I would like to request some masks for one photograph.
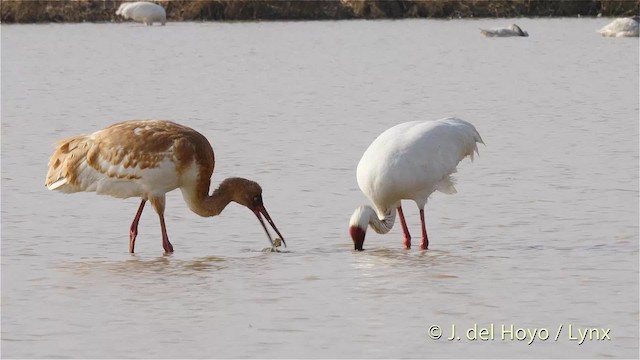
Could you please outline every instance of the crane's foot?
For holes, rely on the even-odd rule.
[[[411,248],[411,238],[406,238],[406,236],[403,242],[404,245],[407,250]]]
[[[172,254],[174,251],[172,244],[169,242],[165,242],[167,243],[163,243],[163,247],[166,255]]]
[[[428,248],[429,243],[427,239],[423,239],[420,245],[420,249],[423,250],[427,250]]]

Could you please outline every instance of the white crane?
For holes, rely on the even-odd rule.
[[[640,34],[640,16],[633,16],[635,17],[619,18],[614,20],[610,23],[603,27],[598,31],[602,36],[609,37],[638,37]]]
[[[164,8],[160,5],[148,2],[128,2],[126,3],[122,3],[116,12],[116,15],[120,15],[127,19],[131,19],[138,22],[142,22],[150,27],[155,22],[159,22],[163,25],[166,25],[166,13]]]
[[[428,249],[428,240],[424,216],[424,207],[429,196],[436,190],[449,194],[456,192],[451,174],[455,173],[458,163],[468,155],[473,162],[474,152],[478,153],[477,143],[484,143],[472,123],[456,118],[447,118],[434,121],[415,121],[399,124],[385,131],[374,140],[364,153],[357,167],[357,180],[359,187],[375,206],[375,210],[368,206],[361,206],[355,210],[349,222],[350,232],[356,250],[362,250],[367,227],[371,226],[377,233],[384,234],[390,231],[395,221],[397,208],[404,234],[404,245],[408,250],[411,246],[411,239],[401,207],[401,199],[414,200],[419,209],[422,227],[422,238],[421,249]]]
[[[487,37],[512,37],[514,36],[527,37],[529,36],[527,32],[522,30],[518,25],[514,24],[507,28],[485,29],[480,29],[481,34]]]

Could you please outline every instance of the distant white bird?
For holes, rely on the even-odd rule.
[[[636,16],[632,17],[624,18],[619,18],[614,20],[610,23],[603,27],[598,31],[602,36],[609,37],[638,37],[640,34],[640,16]]]
[[[500,28],[485,30],[487,29],[481,29],[481,34],[487,37],[509,37],[516,36],[527,37],[529,36],[527,32],[522,30],[518,25],[513,24],[508,28]]]
[[[138,228],[138,224],[147,199],[159,214],[164,251],[168,253],[173,253],[173,247],[168,238],[164,220],[165,194],[177,188],[181,189],[185,201],[192,211],[203,217],[217,216],[232,201],[248,208],[256,215],[273,246],[273,242],[261,216],[265,217],[277,234],[282,237],[263,205],[261,186],[253,181],[241,178],[228,178],[221,182],[218,188],[209,196],[210,180],[215,164],[213,148],[205,137],[193,129],[169,121],[155,120],[135,120],[118,123],[88,135],[75,136],[58,142],[57,147],[50,159],[45,185],[49,189],[66,193],[89,192],[121,198],[140,197],[142,201],[131,225],[129,251],[133,254]]]
[[[424,207],[429,196],[436,190],[449,194],[457,193],[451,175],[457,171],[456,166],[464,157],[469,156],[473,162],[474,151],[478,153],[477,143],[484,143],[475,127],[471,123],[455,118],[447,118],[435,121],[416,121],[399,124],[385,131],[374,140],[364,153],[357,167],[357,181],[360,188],[375,206],[375,210],[368,206],[361,206],[354,211],[349,223],[351,236],[356,250],[362,250],[367,227],[371,226],[377,233],[384,234],[389,232],[394,224],[397,210],[403,230],[405,248],[410,249],[411,239],[401,207],[401,199],[414,200],[419,208],[422,227],[422,238],[421,249],[428,249],[428,240],[424,216]]]
[[[120,15],[127,19],[131,19],[138,22],[142,22],[150,27],[155,22],[159,22],[164,26],[166,22],[166,13],[164,8],[160,5],[148,2],[134,2],[130,3],[122,3],[116,12],[116,15]]]

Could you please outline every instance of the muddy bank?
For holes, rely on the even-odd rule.
[[[605,0],[601,1],[545,0],[498,0],[494,1],[478,0],[440,0],[422,1],[400,0],[317,0],[304,1],[254,0],[205,0],[199,1],[179,0],[165,1],[155,1],[166,8],[168,21],[244,21],[267,20],[326,20],[361,19],[444,18],[522,17],[597,16],[628,16],[640,13],[640,1]],[[101,22],[122,21],[114,13],[123,0],[78,0],[74,1],[18,0],[1,0],[1,21],[5,23],[80,22]]]

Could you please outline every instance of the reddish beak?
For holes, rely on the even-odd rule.
[[[271,244],[273,247],[273,241],[271,236],[261,216],[263,216],[271,226],[280,238],[285,247],[287,246],[284,238],[279,231],[269,215],[266,209],[263,205],[257,205],[253,211],[257,217],[266,233]]]

